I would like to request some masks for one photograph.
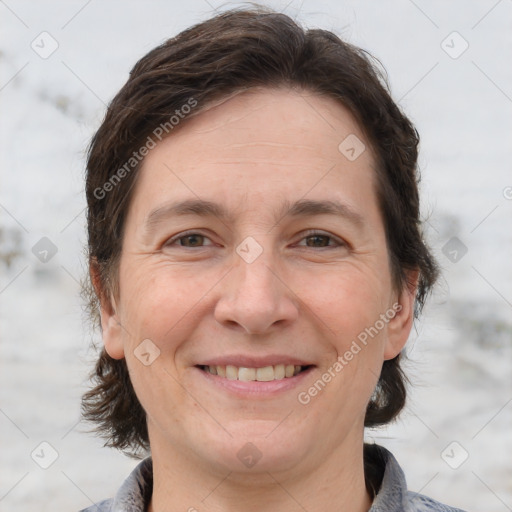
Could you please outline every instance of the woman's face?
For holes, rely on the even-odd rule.
[[[113,306],[102,310],[104,343],[112,358],[125,358],[136,393],[147,414],[151,446],[232,471],[310,469],[333,456],[348,443],[361,442],[366,407],[378,379],[383,361],[400,353],[411,328],[413,294],[393,291],[383,223],[376,204],[374,159],[367,143],[350,112],[332,99],[281,89],[244,92],[190,119],[146,155],[127,217],[119,270],[119,294]]]

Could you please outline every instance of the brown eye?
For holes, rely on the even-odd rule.
[[[319,232],[313,232],[308,233],[302,238],[301,243],[304,239],[307,242],[304,244],[300,243],[299,245],[307,247],[316,248],[333,248],[342,247],[346,245],[343,241],[331,235]]]
[[[199,234],[190,234],[192,235],[187,235],[178,239],[180,241],[180,245],[186,247],[196,247],[201,246],[202,242],[204,242],[204,236]]]
[[[209,243],[204,243],[209,240],[209,238],[199,233],[193,232],[182,234],[181,235],[174,237],[168,241],[165,245],[166,247],[179,246],[177,247],[198,248],[204,247],[213,244]]]
[[[307,246],[312,247],[324,247],[329,246],[329,240],[332,238],[326,235],[313,235],[311,236],[306,237],[307,242],[306,243]]]

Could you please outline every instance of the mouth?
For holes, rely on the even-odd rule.
[[[304,387],[311,377],[310,376],[317,367],[308,360],[285,354],[261,354],[257,355],[251,354],[225,354],[225,355],[201,361],[192,367],[197,378],[196,382],[199,387],[213,393],[219,392],[224,395],[237,399],[271,400],[300,387]]]
[[[256,368],[252,367],[239,367],[231,365],[196,365],[197,368],[208,374],[216,376],[226,380],[249,382],[255,381],[260,382],[268,382],[278,380],[284,380],[293,378],[313,367],[313,365],[276,364],[278,365],[270,365]]]

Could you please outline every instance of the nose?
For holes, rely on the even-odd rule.
[[[241,258],[237,257],[233,268],[223,281],[221,296],[216,304],[214,314],[217,321],[225,326],[238,328],[250,334],[263,334],[268,332],[277,325],[284,326],[293,322],[298,316],[297,300],[289,286],[273,267],[275,268],[275,263],[271,255],[267,256],[265,250],[255,261],[248,263]]]

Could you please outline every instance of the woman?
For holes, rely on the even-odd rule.
[[[415,129],[392,100],[366,54],[324,30],[305,31],[287,16],[262,9],[228,11],[181,33],[141,58],[111,105],[90,146],[87,168],[88,226],[92,308],[99,311],[104,347],[95,370],[96,387],[84,395],[84,417],[95,422],[109,445],[145,457],[114,497],[86,510],[144,511],[319,510],[384,511],[456,510],[407,490],[404,475],[392,454],[380,446],[364,444],[364,427],[383,425],[393,420],[404,406],[406,394],[399,356],[439,271],[421,236],[416,166],[418,138]]]

